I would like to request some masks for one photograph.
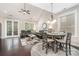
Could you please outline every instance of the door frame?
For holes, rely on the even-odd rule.
[[[1,29],[1,34],[0,32],[1,36],[0,38],[2,38],[2,23],[0,21]]]

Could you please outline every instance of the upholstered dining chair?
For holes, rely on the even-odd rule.
[[[42,41],[42,49],[44,50],[45,47],[46,49],[46,55],[50,46],[51,47],[53,51],[54,49],[54,43],[53,45],[54,41],[52,38],[48,38],[48,37],[47,33],[42,33],[43,38]]]
[[[57,51],[58,51],[58,46],[62,46],[64,48],[65,47],[65,50],[66,50],[66,56],[68,56],[68,52],[69,52],[69,54],[71,55],[71,36],[72,34],[71,33],[66,33],[64,39],[60,39],[59,41],[58,39],[55,40],[57,41]],[[61,45],[58,45],[60,43]],[[63,45],[63,46],[62,45]]]

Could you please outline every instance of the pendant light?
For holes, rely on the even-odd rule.
[[[53,3],[51,3],[51,15],[50,16],[51,18],[48,22],[47,20],[48,26],[48,28],[51,29],[53,28],[53,24],[56,22],[56,18],[54,21],[53,14],[54,16],[53,11]]]
[[[48,22],[47,20],[47,23],[51,23],[52,24],[56,22],[56,20],[54,20],[53,15],[53,3],[49,4],[51,5],[51,16],[50,14],[51,18]]]

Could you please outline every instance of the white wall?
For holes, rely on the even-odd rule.
[[[77,10],[77,34],[79,37],[79,7]]]
[[[5,19],[1,17],[0,18],[0,22],[2,25],[2,35],[1,33],[2,39],[5,35]]]

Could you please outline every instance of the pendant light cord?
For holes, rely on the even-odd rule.
[[[51,20],[53,20],[53,3],[51,3]]]

